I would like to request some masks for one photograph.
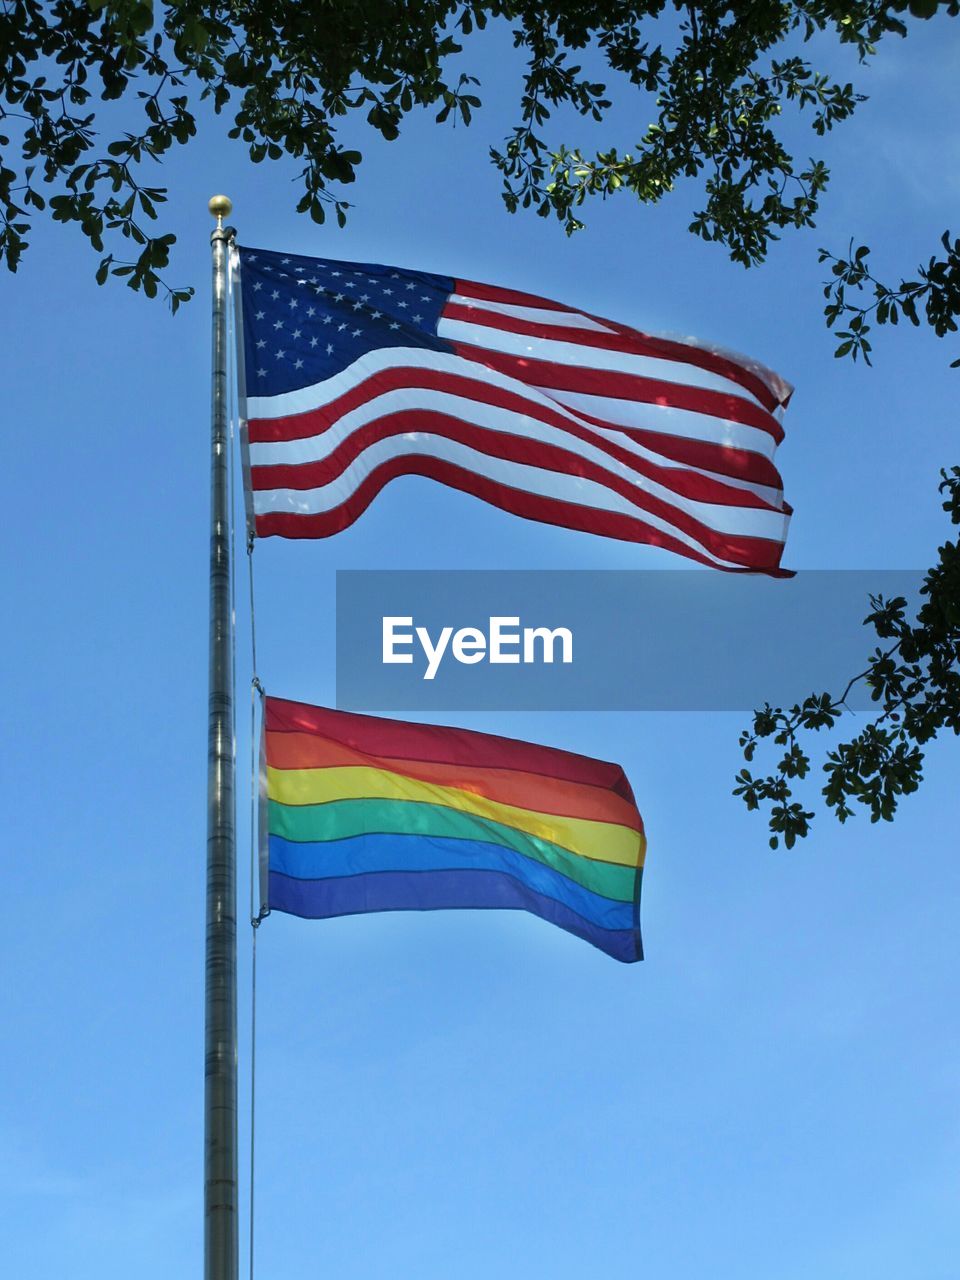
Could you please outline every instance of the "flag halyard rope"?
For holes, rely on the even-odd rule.
[[[255,538],[249,527],[246,537],[251,676],[250,691],[250,797],[249,916],[251,927],[249,1176],[248,1199],[248,1280],[254,1280],[255,1268],[256,1096],[257,953],[257,931],[265,914],[257,900],[257,871],[259,859],[257,810],[258,774],[257,700],[265,693],[258,677],[253,556]],[[235,248],[230,256],[229,282],[234,304],[229,310],[234,340],[229,346],[234,376],[228,380],[231,403],[229,476],[231,545],[235,547],[236,523],[236,451],[243,448],[243,429],[240,385],[242,377],[241,342],[235,275]],[[236,650],[236,586],[231,557],[231,639],[235,660]]]

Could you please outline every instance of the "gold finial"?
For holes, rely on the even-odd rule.
[[[209,212],[217,219],[217,226],[219,230],[222,227],[224,218],[229,217],[232,210],[232,201],[226,195],[215,195],[209,200],[208,205]]]

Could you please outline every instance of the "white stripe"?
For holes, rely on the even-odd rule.
[[[632,402],[612,398],[588,396],[533,387],[498,371],[447,352],[439,352],[424,348],[391,347],[370,351],[346,368],[329,378],[309,386],[271,396],[248,396],[246,417],[268,420],[292,416],[312,411],[337,399],[366,378],[392,368],[425,369],[473,379],[532,399],[539,396],[554,409],[568,405],[578,408],[582,398],[584,412],[592,412],[590,405],[595,401],[611,408],[595,415],[615,423],[621,421],[611,415],[615,412],[623,415],[622,425],[637,425],[653,429],[653,418],[648,423],[643,416],[646,410],[676,417],[684,426],[673,434],[726,443],[728,431],[731,445],[772,456],[776,443],[760,429],[740,426],[712,416],[663,406],[635,406],[640,419],[636,423],[629,419]],[[735,444],[742,437],[743,445]]]
[[[439,352],[424,348],[389,347],[371,350],[331,377],[311,385],[270,396],[248,396],[248,418],[267,420],[289,417],[312,411],[337,399],[366,378],[391,368],[420,368],[463,376],[472,364],[448,352]],[[493,375],[495,371],[483,370],[481,380],[513,390],[519,384],[505,375]]]
[[[664,433],[687,439],[713,443],[758,454],[772,460],[777,448],[777,441],[769,432],[730,420],[668,405],[640,402],[547,388],[539,388],[543,395],[561,407],[594,417],[612,425]]]
[[[532,404],[580,421],[576,412],[594,412],[594,416],[611,422],[615,434],[609,437],[624,445],[629,438],[615,431],[616,426],[638,426],[687,438],[743,448],[772,459],[777,443],[762,430],[686,410],[656,405],[646,405],[605,397],[597,397],[536,388],[496,371],[449,353],[420,348],[383,348],[365,354],[351,365],[330,378],[307,387],[269,397],[248,397],[246,417],[264,421],[295,416],[322,408],[379,373],[392,369],[425,369],[485,383],[520,396]],[[658,459],[655,449],[645,454],[671,466],[681,465],[670,459]],[[759,486],[754,491],[767,498],[768,491]],[[582,423],[593,431],[599,430],[593,424]],[[729,483],[723,472],[717,476]],[[462,398],[469,399],[469,393],[465,390]]]
[[[570,450],[644,492],[686,513],[714,530],[778,540],[783,534],[783,514],[752,507],[703,502],[686,497],[663,484],[633,471],[596,445],[531,416],[435,390],[403,388],[377,396],[338,418],[332,426],[316,436],[286,441],[250,444],[251,465],[258,466],[276,465],[295,466],[319,461],[329,456],[355,432],[389,414],[407,410],[422,413],[437,412],[495,432],[514,435]],[[408,442],[408,452],[432,454],[431,442],[440,438],[432,436],[425,420],[422,430],[409,431],[399,438]],[[639,458],[663,464],[646,450],[611,431],[605,436],[631,451]],[[762,496],[777,503],[779,495],[765,488]],[[596,437],[605,435],[593,428]]]
[[[481,310],[535,323],[589,330],[615,336],[616,330],[578,312],[569,310],[555,311],[492,301],[452,293],[448,299],[448,304],[455,304],[477,308]]]
[[[527,307],[455,294],[450,296],[449,301],[540,322],[561,326],[584,327],[600,332],[617,335],[624,329],[639,338],[659,339],[718,356],[754,376],[766,386],[781,405],[792,394],[793,386],[778,374],[760,362],[738,351],[690,335],[673,332],[644,333],[628,326],[618,326],[604,317],[586,315],[566,306],[561,310]]]
[[[274,512],[286,512],[302,515],[320,514],[341,506],[377,467],[392,458],[417,455],[443,459],[469,472],[521,491],[594,509],[620,513],[640,520],[704,554],[704,549],[697,540],[663,519],[645,511],[597,482],[494,458],[453,441],[418,433],[412,436],[396,437],[375,442],[336,479],[327,485],[308,490],[278,489],[254,492],[254,506],[258,515]],[[785,517],[779,517],[780,528],[777,542],[785,539],[787,521]],[[717,560],[732,567],[734,562]]]
[[[782,413],[782,405],[790,396],[794,389],[793,385],[774,371],[760,362],[738,351],[691,336],[672,332],[666,332],[655,335],[666,340],[699,349],[718,356],[740,366],[764,383],[780,404],[777,413]]]
[[[721,375],[684,362],[637,355],[553,339],[544,339],[441,317],[437,331],[440,337],[493,351],[585,369],[626,373],[635,376],[734,395],[764,408],[754,395],[738,383]]]

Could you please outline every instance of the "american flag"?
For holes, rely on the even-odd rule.
[[[660,337],[527,293],[419,271],[239,248],[234,262],[242,314],[244,395],[249,449],[248,501],[256,536],[327,537],[351,525],[391,479],[409,474],[432,478],[525,518],[667,549],[717,568],[778,573],[790,512],[773,458],[783,434],[780,420],[792,389],[775,374],[747,358],[682,339]]]

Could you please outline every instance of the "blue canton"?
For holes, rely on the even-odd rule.
[[[273,395],[301,388],[331,377],[371,350],[390,347],[414,347],[451,352],[452,345],[436,335],[443,308],[456,283],[449,277],[379,265],[311,258],[240,247],[245,376],[247,396]]]

